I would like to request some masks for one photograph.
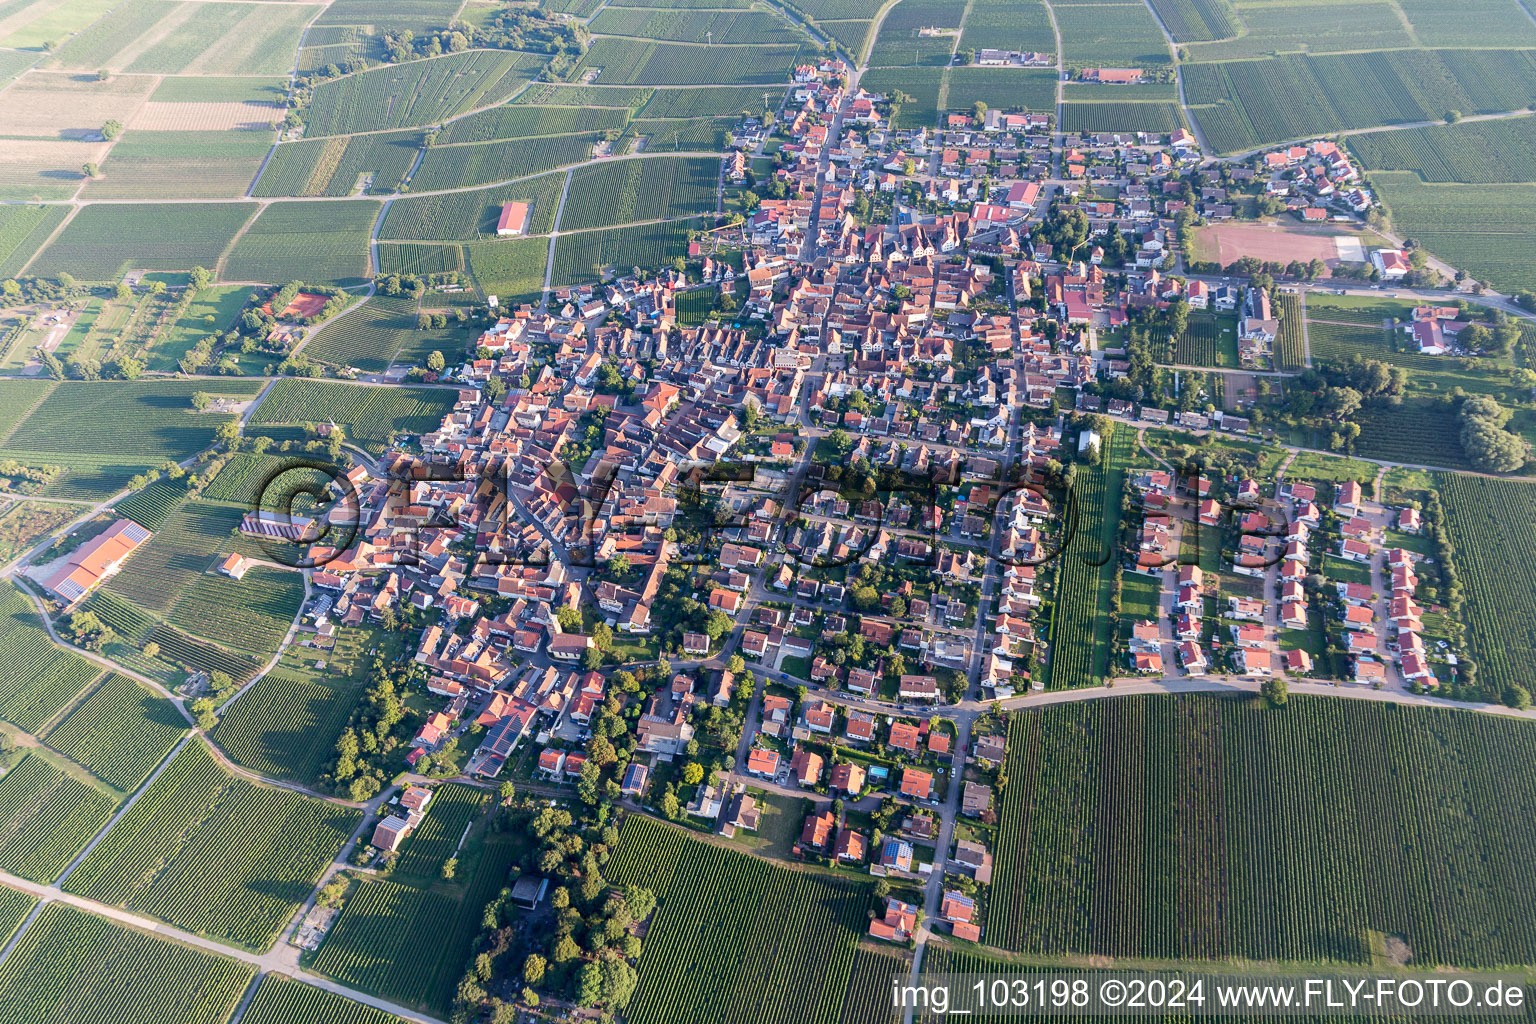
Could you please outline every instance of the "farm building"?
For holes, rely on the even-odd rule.
[[[153,535],[134,521],[124,519],[115,523],[103,533],[87,542],[74,552],[60,569],[43,582],[43,586],[60,598],[66,607],[71,607],[82,599],[104,580],[118,571],[127,557]]]
[[[498,221],[497,230],[498,236],[518,236],[524,233],[528,224],[529,208],[527,202],[509,202],[504,204]]]

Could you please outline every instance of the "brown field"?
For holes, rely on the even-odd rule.
[[[1338,239],[1357,239],[1356,233],[1328,226],[1306,227],[1299,225],[1232,224],[1228,223],[1197,229],[1195,236],[1194,249],[1196,258],[1218,262],[1226,266],[1245,256],[1284,263],[1296,260],[1306,263],[1315,258],[1332,267],[1341,263]]]
[[[135,114],[129,128],[150,131],[189,131],[266,130],[271,123],[282,120],[284,107],[273,103],[241,102],[162,102],[150,101],[144,103]]]
[[[94,74],[86,75],[52,72],[32,72],[22,77],[6,90],[0,103],[0,135],[55,139],[94,138],[108,119],[128,124],[158,82],[154,76],[115,75],[105,82],[97,81]]]
[[[84,179],[82,168],[85,162],[101,163],[108,149],[106,142],[85,142],[70,140],[7,140],[0,148],[0,200],[63,199],[71,198]]]

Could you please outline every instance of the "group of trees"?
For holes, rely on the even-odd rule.
[[[359,801],[367,800],[378,792],[390,774],[391,755],[409,735],[410,713],[405,704],[403,690],[409,685],[421,682],[424,672],[422,667],[409,661],[393,666],[376,657],[371,668],[371,683],[351,715],[335,746],[336,757],[325,769],[320,780],[338,794]],[[445,748],[432,757],[451,760],[456,752]],[[419,770],[431,767],[418,764]]]
[[[1462,400],[1458,414],[1461,443],[1469,459],[1476,468],[1485,472],[1510,473],[1517,471],[1531,458],[1531,446],[1522,436],[1504,429],[1513,412],[1500,406],[1496,400],[1487,395],[1473,395]]]

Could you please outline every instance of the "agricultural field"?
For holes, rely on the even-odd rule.
[[[199,740],[187,745],[66,881],[67,890],[89,898],[138,910],[179,927],[254,950],[265,950],[359,822],[359,812],[288,791],[258,785],[225,773]]]
[[[529,202],[529,234],[542,234],[552,231],[565,173],[550,173],[529,180],[492,188],[434,196],[405,197],[392,202],[380,231],[380,240],[413,241],[457,241],[496,236],[496,226],[503,204],[512,200]]]
[[[184,271],[194,266],[214,267],[234,236],[256,210],[256,204],[235,202],[176,205],[152,203],[84,206],[28,269],[35,276],[54,277],[64,271],[83,281],[115,282],[128,269]]]
[[[0,1024],[33,1024],[45,1020],[111,1021],[115,1024],[221,1024],[230,1016],[256,972],[256,967],[152,935],[55,902],[44,908],[0,967]]]
[[[365,880],[356,886],[313,961],[311,969],[355,988],[447,1018],[455,991],[480,926],[484,907],[506,884],[509,870],[517,858],[523,838],[506,835],[491,835],[467,848],[454,883],[435,882],[430,888],[417,888],[383,880]],[[413,963],[411,972],[397,969],[400,963]]]
[[[335,649],[319,658],[312,652],[292,647],[285,650],[277,666],[250,686],[224,711],[211,737],[238,764],[267,776],[313,784],[326,761],[334,756],[334,745],[369,678],[370,650],[389,637],[356,628],[339,632]]]
[[[898,128],[934,127],[938,124],[940,95],[946,70],[933,68],[871,69],[861,78],[860,86],[871,92],[894,96],[898,90],[913,100],[894,105],[891,121]],[[978,99],[989,102],[988,96],[1005,98],[1013,94],[1007,81],[993,76],[989,69],[971,101]],[[950,78],[950,103],[956,103],[965,93],[956,91],[959,83],[971,84],[970,78],[961,79],[959,75],[971,73],[956,70],[948,73]],[[1043,96],[1043,90],[1030,92],[1039,102]],[[1053,97],[1049,102],[1054,107]]]
[[[46,537],[89,510],[89,506],[49,502],[12,501],[0,508],[0,564],[22,554]]]
[[[434,146],[430,148],[412,178],[411,188],[416,191],[428,192],[504,182],[533,176],[591,159],[594,143],[601,137],[595,131],[577,134],[557,135],[492,142]]]
[[[0,778],[0,869],[34,881],[48,883],[57,878],[85,845],[104,827],[121,798],[67,773],[37,754],[29,754]]]
[[[2,206],[0,210],[0,280],[15,277],[42,246],[49,236],[67,216],[69,208],[65,206]]]
[[[1055,112],[1056,74],[1051,69],[987,68],[971,69],[953,68],[946,72],[948,87],[946,106],[952,110],[970,111],[976,102],[985,102],[989,108],[1008,111],[1021,109],[1040,113]],[[907,93],[917,95],[910,89],[904,89]]]
[[[635,115],[647,119],[665,118],[692,118],[748,114],[760,117],[764,111],[763,96],[767,92],[770,108],[774,108],[781,94],[776,90],[768,90],[758,87],[720,87],[712,88],[656,90]]]
[[[1461,469],[1472,469],[1460,440],[1460,424],[1453,410],[1442,399],[1409,394],[1399,406],[1363,407],[1353,418],[1362,428],[1352,451],[1359,456],[1405,463]]]
[[[128,0],[66,42],[45,62],[49,68],[93,72],[103,68],[131,73],[161,74],[282,75],[289,73],[305,25],[321,10],[320,6],[303,4],[274,6],[256,2],[194,2],[172,5],[150,0]]]
[[[1172,59],[1167,43],[1149,9],[1143,4],[1119,4],[1110,6],[1059,5],[1054,7],[1057,24],[1060,30],[1063,61],[1070,68],[1102,64],[1114,66],[1156,68],[1171,65]]]
[[[439,878],[443,862],[454,856],[466,828],[488,799],[488,793],[477,788],[451,783],[436,787],[424,821],[402,846],[392,877],[400,879],[415,879],[430,883]]]
[[[438,146],[466,143],[479,143],[538,136],[590,133],[623,129],[630,119],[625,109],[605,109],[591,110],[570,106],[538,106],[504,105],[451,122],[435,141]],[[691,90],[667,90],[660,95],[670,96],[680,92],[685,96],[691,95]]]
[[[150,76],[115,75],[104,81],[88,76],[34,70],[6,89],[6,105],[0,116],[0,132],[17,138],[87,140],[98,140],[101,127],[110,118],[126,124],[155,89],[155,79]]]
[[[1528,827],[1510,822],[1501,809],[1535,798],[1532,779],[1520,772],[1488,772],[1488,766],[1522,763],[1536,751],[1536,733],[1525,723],[1454,710],[1404,708],[1365,701],[1293,696],[1282,711],[1249,699],[1161,695],[1085,702],[1012,715],[987,939],[1016,952],[1213,960],[1231,958],[1358,964],[1371,963],[1373,937],[1399,936],[1419,963],[1479,965],[1528,962],[1536,950],[1536,924],[1508,911],[1534,883],[1518,866]]]
[[[686,118],[637,119],[632,121],[614,149],[624,153],[634,153],[640,137],[645,137],[644,152],[651,153],[670,150],[674,152],[695,151],[718,151],[726,149],[726,137],[737,118],[732,117],[715,118]]]
[[[59,465],[70,470],[44,489],[48,497],[101,499],[116,492],[126,480],[146,468],[159,466],[165,459],[184,460],[213,445],[218,426],[229,417],[221,414],[192,412],[191,395],[201,390],[217,396],[252,397],[263,387],[260,380],[141,380],[129,382],[61,382],[4,438],[0,458],[12,458],[29,465]],[[0,383],[0,405],[12,389],[36,387],[30,384]]]
[[[424,142],[423,133],[414,129],[400,132],[302,140],[278,146],[252,191],[254,196],[343,196],[357,193],[384,194],[396,191],[413,165]]]
[[[506,100],[534,75],[542,64],[534,54],[478,50],[382,67],[318,84],[306,113],[307,135],[313,137],[431,125],[478,108],[493,106]]]
[[[241,286],[210,286],[198,291],[180,317],[162,329],[144,355],[146,369],[157,372],[176,372],[180,361],[190,349],[210,335],[228,329],[244,308],[252,293],[251,289]]]
[[[1314,56],[1291,54],[1267,59],[1185,64],[1183,71],[1187,98],[1213,147],[1220,152],[1245,151],[1265,144],[1350,129],[1441,119],[1451,109],[1466,114],[1498,112],[1525,108],[1536,89],[1536,54],[1518,50],[1395,50]]]
[[[1223,39],[1236,35],[1239,30],[1238,18],[1228,0],[1152,0],[1152,5],[1176,42],[1183,43]]]
[[[334,0],[316,20],[316,26],[337,26],[360,25],[372,26],[377,33],[383,34],[410,31],[420,34],[450,24],[461,5],[453,0],[389,0],[388,4],[375,0]]]
[[[556,244],[552,280],[553,285],[579,284],[601,280],[613,273],[628,273],[632,267],[653,267],[665,265],[673,258],[686,252],[689,229],[698,226],[693,221],[673,221],[627,228],[590,231],[561,235]]]
[[[31,599],[12,584],[0,585],[0,716],[24,730],[35,733],[78,697],[88,684],[102,674],[101,670],[83,658],[53,643],[43,628]]]
[[[463,246],[413,243],[380,243],[377,247],[381,274],[411,274],[421,276],[439,273],[461,273],[467,268]]]
[[[648,220],[682,218],[715,210],[720,161],[714,157],[659,157],[607,162],[575,170],[560,225],[561,231],[573,231]]]
[[[405,1024],[400,1018],[317,987],[274,973],[266,973],[262,978],[256,994],[241,1019],[244,1024]]]
[[[0,152],[0,201],[33,202],[70,199],[85,179],[82,169],[84,162],[99,163],[107,153],[107,143],[74,139],[10,140]]]
[[[543,105],[582,108],[609,108],[634,109],[643,106],[658,91],[651,88],[535,82],[512,100],[512,105]]]
[[[1501,183],[1536,180],[1536,117],[1523,116],[1511,119],[1471,122],[1349,137],[1349,145],[1364,167],[1372,171],[1415,171],[1427,182]]]
[[[312,359],[336,365],[350,365],[366,372],[380,372],[409,352],[413,364],[424,364],[426,358],[413,358],[423,351],[440,350],[450,359],[464,352],[473,332],[453,327],[441,330],[419,331],[417,325],[418,301],[407,296],[374,295],[365,302],[350,309],[313,336],[305,346],[304,353]]]
[[[464,248],[467,265],[483,295],[496,295],[503,304],[537,301],[541,295],[548,255],[548,241],[541,238],[468,243]]]
[[[85,0],[60,7],[31,0],[14,0],[0,9],[4,16],[4,24],[0,31],[0,47],[29,48],[49,48],[88,25],[112,7],[112,0]],[[41,54],[30,55],[35,60],[40,58]]]
[[[764,9],[742,10],[671,10],[606,6],[589,24],[595,34],[692,43],[710,42],[714,44],[786,43],[797,44],[805,40],[805,36],[784,20]]]
[[[733,47],[716,47],[605,37],[595,38],[578,67],[578,77],[594,69],[602,69],[597,81],[601,85],[660,85],[751,84],[784,85],[802,46],[781,44]]]
[[[119,791],[132,792],[138,788],[186,731],[188,725],[171,702],[125,676],[112,673],[44,737],[48,745],[67,756]]]
[[[313,284],[343,287],[365,284],[370,271],[368,249],[371,230],[382,205],[371,201],[337,201],[332,202],[276,203],[267,206],[234,245],[220,272],[224,280],[278,284],[298,280]]]
[[[637,814],[626,818],[608,872],[613,881],[652,889],[660,907],[650,924],[639,968],[640,982],[626,1017],[633,1024],[782,1024],[804,1021],[832,1024],[838,1020],[849,991],[859,933],[865,929],[873,902],[870,888],[860,882],[790,870],[757,858],[699,841],[685,831]],[[775,919],[774,928],[761,927],[764,913]]]
[[[452,408],[457,396],[455,389],[418,387],[372,387],[305,379],[284,379],[277,382],[248,422],[253,433],[260,433],[259,427],[270,425],[287,425],[331,421],[342,427],[350,440],[364,448],[381,452],[393,436],[400,434],[418,434],[437,429],[445,412]]]
[[[1371,176],[1382,202],[1389,208],[1395,230],[1416,239],[1436,256],[1505,292],[1536,289],[1536,237],[1527,229],[1536,215],[1536,190],[1522,184],[1465,185],[1424,183],[1412,172],[1377,172]]]
[[[1495,693],[1514,683],[1528,687],[1536,675],[1536,635],[1531,604],[1536,592],[1536,579],[1533,574],[1531,522],[1536,521],[1536,488],[1527,483],[1451,474],[1435,474],[1434,481],[1444,507],[1459,580],[1466,593],[1465,615],[1469,642],[1480,670],[1480,682]]]
[[[1281,371],[1298,371],[1305,367],[1307,345],[1304,324],[1305,310],[1302,296],[1298,293],[1276,292],[1274,296],[1276,310],[1280,319],[1280,330],[1275,342],[1275,367]]]
[[[125,134],[113,147],[97,178],[89,180],[81,195],[85,199],[153,199],[175,194],[179,198],[243,198],[276,138],[272,132],[242,131],[131,131]]]
[[[1417,43],[1398,14],[1396,4],[1385,0],[1354,0],[1350,3],[1321,5],[1290,2],[1244,6],[1240,14],[1248,30],[1238,38],[1215,42],[1197,42],[1188,47],[1190,59],[1195,61],[1261,57],[1276,53],[1308,52],[1313,53],[1348,50],[1380,50],[1416,47]]]
[[[976,0],[966,18],[958,48],[962,51],[986,48],[1023,51],[1035,51],[1052,54],[1056,51],[1056,40],[1048,12],[1041,0]]]
[[[1484,46],[1495,47],[1512,46],[1529,47],[1536,46],[1536,26],[1518,0],[1463,0],[1451,7],[1433,0],[1398,0],[1398,5],[1414,29],[1415,36],[1426,46]]]
[[[1056,563],[1055,604],[1051,620],[1049,689],[1067,689],[1098,684],[1103,672],[1108,603],[1114,568],[1113,550],[1126,466],[1135,454],[1135,433],[1119,427],[1104,439],[1104,459],[1101,467],[1086,467],[1078,474],[1076,490],[1079,512],[1077,531]]]
[[[1187,329],[1175,341],[1174,362],[1179,364],[1226,368],[1238,368],[1236,321],[1234,317],[1202,313],[1197,311],[1190,315]]]
[[[1141,102],[1066,102],[1063,107],[1062,120],[1063,130],[1070,132],[1143,132],[1166,134],[1184,126],[1182,113],[1177,103]]]
[[[846,994],[840,1015],[836,1018],[837,1024],[895,1024],[900,1018],[891,1005],[890,980],[892,976],[906,974],[910,969],[911,963],[901,955],[883,950],[876,951],[869,945],[860,945],[855,952]],[[925,960],[937,947],[937,943],[926,947]]]
[[[943,0],[903,0],[887,12],[872,46],[868,62],[871,67],[947,66],[956,47],[963,8]],[[918,33],[925,28],[934,28],[955,30],[948,34],[922,36]]]

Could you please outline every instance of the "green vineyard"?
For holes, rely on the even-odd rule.
[[[68,775],[40,757],[29,755],[0,779],[0,869],[35,881],[52,882],[107,821],[119,801],[98,789]]]
[[[296,981],[282,975],[269,973],[263,976],[257,991],[241,1020],[243,1024],[403,1024],[401,1018],[302,982]]]
[[[108,676],[97,689],[46,735],[47,744],[69,757],[118,790],[128,792],[137,789],[188,729],[173,703],[126,677],[115,673]]]
[[[464,785],[448,784],[435,789],[424,820],[403,846],[394,873],[398,877],[431,880],[440,877],[441,866],[448,858],[453,857],[467,826],[489,797],[483,790]]]
[[[100,670],[84,659],[54,644],[41,626],[31,599],[8,583],[0,587],[0,717],[30,732],[36,732],[78,696],[89,682],[101,675]]]
[[[252,949],[264,950],[350,835],[359,818],[358,812],[287,791],[258,785],[226,774],[199,741],[185,748],[65,882],[69,892],[140,911],[180,927]]]

